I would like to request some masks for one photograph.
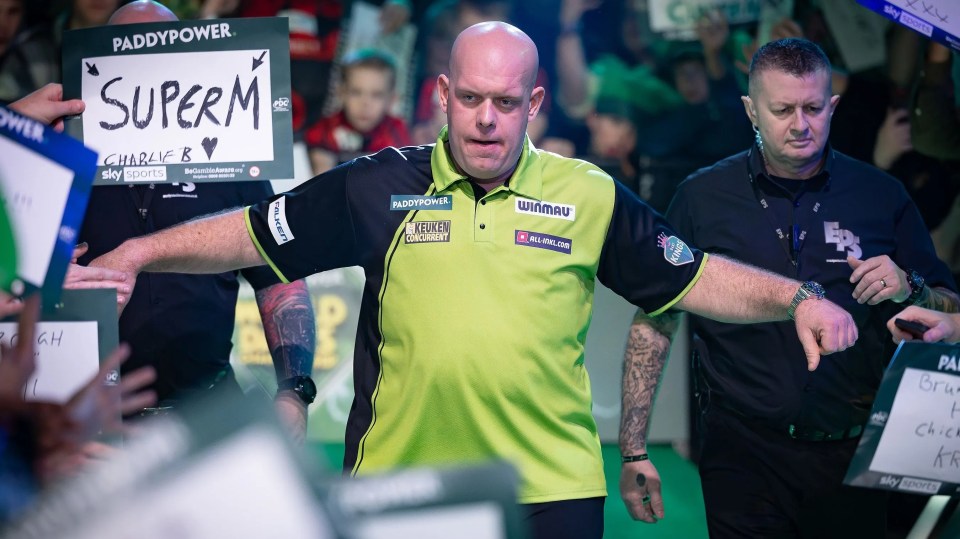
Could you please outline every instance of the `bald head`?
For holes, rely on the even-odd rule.
[[[137,0],[118,9],[109,19],[108,25],[114,25],[155,22],[167,22],[179,20],[177,16],[170,10],[164,6],[152,0]]]
[[[523,87],[529,90],[533,88],[536,81],[539,61],[537,48],[531,38],[514,26],[503,22],[482,22],[469,27],[460,33],[453,44],[449,69],[451,78],[455,79],[463,70],[475,70],[479,68],[498,74],[517,74],[523,77]]]

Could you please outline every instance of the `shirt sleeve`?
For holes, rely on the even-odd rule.
[[[274,191],[269,181],[249,181],[247,182],[237,182],[237,188],[242,205],[250,205],[268,199],[274,195]],[[261,290],[282,282],[279,276],[267,265],[253,267],[243,269],[239,271],[250,284],[254,290]]]
[[[700,276],[706,257],[700,250],[690,247],[667,222],[664,218],[647,205],[620,183],[616,183],[614,207],[607,235],[601,254],[597,275],[603,284],[649,314],[656,315],[669,308],[683,297]]]
[[[359,264],[351,207],[347,194],[352,163],[347,163],[312,179],[291,191],[250,206],[245,211],[246,224],[251,237],[270,268],[286,283],[322,271]]]

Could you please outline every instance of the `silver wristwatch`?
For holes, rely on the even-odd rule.
[[[818,283],[814,281],[808,281],[803,283],[802,283],[793,298],[787,311],[788,317],[792,320],[794,319],[795,311],[801,302],[807,299],[812,298],[820,300],[824,298],[825,294],[824,288]]]

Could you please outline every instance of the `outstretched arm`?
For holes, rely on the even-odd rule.
[[[622,404],[619,440],[621,455],[634,458],[647,456],[646,438],[655,395],[670,348],[671,341],[679,323],[679,312],[669,311],[654,319],[639,309],[634,318],[624,358],[622,389]],[[664,516],[660,477],[652,462],[648,458],[621,463],[620,494],[627,509],[633,519],[653,523]]]
[[[265,264],[247,231],[243,210],[237,209],[196,219],[149,235],[127,240],[116,249],[97,258],[90,265],[123,271],[134,276],[140,272],[217,273]]]
[[[701,277],[676,306],[686,311],[719,321],[738,323],[750,323],[788,320],[788,308],[801,283],[718,255],[711,255],[707,261]],[[809,370],[814,370],[818,365],[820,356],[844,350],[853,345],[859,334],[851,316],[837,305],[827,300],[812,300],[801,301],[795,312],[794,317],[799,338],[805,352]]]

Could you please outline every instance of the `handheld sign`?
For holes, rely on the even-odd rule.
[[[874,11],[948,47],[955,51],[960,53],[960,2],[953,0],[856,0],[863,6]]]
[[[35,369],[23,389],[23,399],[63,403],[91,380],[99,371],[101,358],[106,358],[118,345],[118,320],[116,306],[116,291],[111,289],[64,290],[60,303],[55,308],[45,311],[38,322],[34,337]],[[0,345],[15,346],[20,337],[20,328],[14,315],[0,322]],[[108,378],[118,376],[115,371],[108,374]],[[115,383],[116,378],[108,379],[106,383]]]
[[[284,18],[243,18],[211,21],[185,21],[108,26],[65,32],[63,49],[64,95],[68,98],[82,97],[87,107],[76,128],[85,143],[100,153],[95,183],[99,185],[174,182],[215,182],[293,178],[292,123],[288,23]]]
[[[50,128],[42,123],[0,106],[0,188],[0,204],[5,208],[16,247],[16,277],[7,280],[6,291],[15,295],[24,295],[43,288],[45,306],[52,306],[59,297],[63,281],[74,247],[74,242],[88,202],[97,155],[75,140]],[[0,252],[11,248],[8,244]]]
[[[757,0],[649,0],[648,5],[650,25],[651,29],[673,39],[696,40],[696,25],[699,20],[706,15],[715,12],[719,12],[723,14],[730,25],[757,21],[760,16],[761,2]]]
[[[843,483],[850,485],[923,494],[960,494],[960,346],[914,342],[903,342],[899,347],[881,383],[872,412]]]

